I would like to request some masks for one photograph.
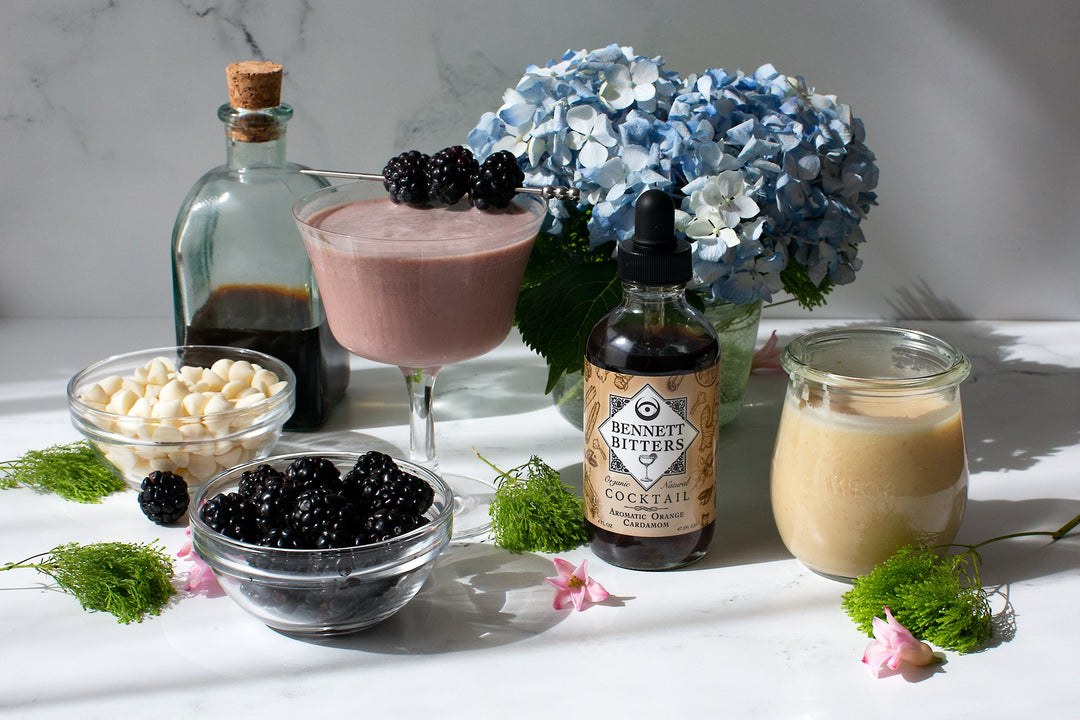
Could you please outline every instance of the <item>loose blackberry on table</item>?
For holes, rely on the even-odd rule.
[[[139,504],[142,511],[152,522],[161,525],[169,525],[174,523],[186,514],[189,503],[188,488],[186,481],[181,477],[169,471],[154,471],[143,479],[138,497]]]

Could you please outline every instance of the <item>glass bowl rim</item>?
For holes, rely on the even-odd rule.
[[[289,365],[270,354],[248,349],[214,345],[175,345],[134,351],[110,356],[85,367],[70,378],[66,388],[69,408],[82,424],[87,424],[101,440],[110,441],[114,438],[123,444],[156,446],[161,445],[181,445],[209,440],[221,440],[278,422],[278,417],[291,415],[295,401],[296,377]],[[256,419],[252,424],[226,436],[171,443],[161,443],[102,430],[102,423],[129,420],[134,416],[100,410],[89,405],[83,401],[77,391],[92,375],[113,364],[129,363],[142,356],[149,360],[163,356],[180,356],[186,351],[208,351],[238,355],[250,362],[256,361],[265,369],[270,370],[287,383],[285,390],[246,407],[207,414],[141,418],[147,422],[159,424],[166,421],[187,424],[198,422],[209,416],[217,421],[250,415]]]
[[[397,546],[410,545],[427,533],[435,540],[445,533],[447,542],[451,536],[454,503],[452,490],[439,474],[429,469],[406,460],[391,456],[402,470],[419,475],[433,486],[437,498],[441,495],[446,498],[445,504],[428,523],[401,535],[381,541],[342,548],[321,549],[303,548],[274,548],[241,541],[214,531],[199,516],[199,508],[211,495],[211,487],[217,495],[221,486],[237,482],[244,471],[263,464],[288,463],[303,457],[322,457],[332,461],[336,458],[345,462],[354,461],[361,453],[335,451],[322,453],[309,451],[271,456],[237,465],[212,477],[195,490],[189,506],[189,520],[193,543],[197,533],[205,536],[208,541],[221,545],[229,552],[245,554],[253,551],[266,556],[284,558],[318,557],[328,559],[344,558],[359,553],[379,552]],[[422,550],[429,544],[423,542],[415,549]],[[405,559],[405,555],[395,559]]]

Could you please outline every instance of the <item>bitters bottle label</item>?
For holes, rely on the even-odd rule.
[[[663,537],[681,535],[701,528],[715,519],[715,495],[719,364],[697,373],[666,376],[640,376],[606,370],[586,362],[584,370],[585,390],[585,455],[584,494],[586,519],[594,525],[619,534],[643,537]]]

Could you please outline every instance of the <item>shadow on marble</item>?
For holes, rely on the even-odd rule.
[[[992,543],[979,549],[983,561],[980,567],[980,577],[984,586],[990,587],[1080,570],[1080,529],[1074,529],[1073,533],[1055,542],[1046,536],[1015,538]],[[1054,532],[1080,512],[1080,501],[1044,498],[1014,501],[1002,500],[976,500],[969,502],[957,543],[974,544],[991,538],[1020,532],[1037,531]]]
[[[920,278],[906,287],[894,288],[895,298],[885,300],[897,318],[922,318],[936,320],[974,320],[975,318],[954,302],[938,295],[924,278]]]
[[[326,432],[311,433],[297,432],[284,432],[272,451],[274,455],[297,453],[315,454],[336,452],[358,454],[372,450],[385,453],[395,457],[408,458],[408,450],[397,447],[380,438],[357,431],[347,430],[337,430]]]
[[[488,543],[451,544],[440,557],[431,575],[417,596],[393,617],[371,628],[348,636],[320,638],[291,637],[317,645],[392,655],[419,655],[448,653],[504,646],[541,634],[566,618],[570,612],[553,612],[552,591],[543,579],[553,574],[551,561],[538,555],[510,553]]]
[[[437,422],[523,414],[548,407],[552,400],[543,394],[546,371],[543,361],[522,363],[493,358],[482,358],[450,366],[441,371],[435,385],[434,414]],[[389,366],[352,370],[346,396],[333,410],[324,430],[383,427],[406,424],[408,420],[408,402],[405,381],[399,369]]]

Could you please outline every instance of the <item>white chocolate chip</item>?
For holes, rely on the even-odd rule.
[[[165,385],[169,380],[169,374],[175,370],[166,358],[156,358],[151,361],[147,367],[147,382],[151,384],[159,385]]]
[[[167,454],[168,458],[176,467],[181,468],[186,467],[190,461],[190,453],[184,451],[168,452]]]
[[[141,381],[135,378],[127,378],[122,381],[122,388],[128,390],[141,398],[145,393],[146,384],[145,379]]]
[[[144,397],[139,397],[132,405],[129,409],[127,415],[143,418],[149,418],[152,416],[153,402],[150,398]]]
[[[250,386],[251,380],[256,371],[249,361],[241,360],[233,363],[229,370],[228,377],[230,381],[238,381]]]
[[[178,428],[166,425],[160,425],[153,430],[151,435],[152,439],[155,443],[178,443],[184,441],[184,436]]]
[[[228,378],[230,369],[233,363],[232,360],[225,358],[221,358],[211,366],[210,370],[222,378]]]
[[[111,396],[109,403],[111,407],[110,411],[119,414],[128,414],[132,407],[139,398],[139,395],[126,388],[122,388]]]
[[[188,469],[189,473],[197,479],[202,480],[208,479],[214,475],[219,471],[219,466],[212,455],[204,455],[191,453],[189,458]]]
[[[204,414],[211,415],[231,410],[233,406],[223,394],[213,394],[208,397],[204,410]]]
[[[273,396],[286,389],[288,385],[288,381],[280,381],[275,383],[268,388],[269,392],[268,393],[269,396]]]
[[[221,454],[215,455],[215,461],[224,468],[230,468],[238,464],[242,453],[242,448],[234,444],[228,452]]]
[[[222,388],[221,393],[230,400],[237,398],[243,391],[251,387],[246,383],[241,381],[230,381]]]
[[[180,376],[187,385],[191,386],[199,382],[202,378],[204,372],[204,368],[193,366],[182,366],[178,372]]]
[[[124,379],[118,375],[110,375],[100,381],[100,384],[107,394],[111,395],[121,388]]]
[[[201,392],[193,391],[183,397],[182,404],[183,408],[188,416],[198,416],[203,414],[208,401],[209,396]]]
[[[253,376],[250,383],[252,388],[260,390],[267,396],[271,394],[267,389],[276,383],[280,380],[276,374],[268,370],[260,369]]]
[[[114,446],[107,449],[104,453],[106,460],[124,473],[126,473],[134,467],[136,463],[136,458],[134,453],[129,449],[124,447]]]
[[[177,465],[172,459],[167,456],[163,456],[153,458],[147,461],[149,471],[173,471],[177,469]]]
[[[111,394],[99,383],[95,383],[84,391],[80,397],[83,402],[91,403],[101,405],[107,404],[111,398]]]
[[[242,393],[235,400],[235,407],[238,409],[248,408],[256,405],[266,399],[266,396],[261,392],[253,388],[249,388],[249,392]]]
[[[152,411],[152,417],[157,418],[173,418],[183,415],[183,409],[181,400],[177,399],[169,400],[159,399],[154,405]]]
[[[188,422],[180,425],[178,429],[183,435],[186,442],[202,440],[210,437],[209,433],[201,423],[192,423]]]
[[[160,400],[180,400],[190,393],[189,389],[181,380],[174,378],[161,388],[158,396]]]
[[[220,392],[227,382],[223,376],[215,372],[211,369],[205,369],[202,375],[201,383],[206,385],[205,389],[199,388],[203,392]]]

